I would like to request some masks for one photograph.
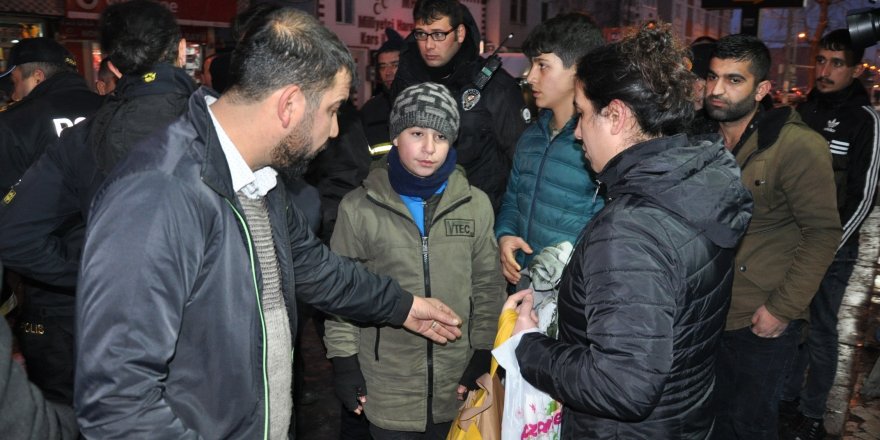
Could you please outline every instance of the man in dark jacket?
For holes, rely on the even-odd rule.
[[[12,48],[9,60],[10,67],[4,75],[10,75],[14,86],[13,98],[20,100],[0,114],[0,188],[4,194],[13,186],[27,169],[43,152],[47,146],[55,142],[63,129],[70,127],[90,116],[101,104],[101,97],[91,91],[83,78],[76,73],[76,62],[72,55],[56,41],[49,38],[41,37],[22,40]]]
[[[387,28],[385,32],[388,40],[380,46],[375,56],[376,70],[380,82],[372,97],[361,108],[360,116],[369,144],[370,155],[375,159],[384,157],[391,148],[391,142],[389,132],[389,115],[391,111],[392,103],[390,95],[392,85],[397,73],[403,41],[402,37],[391,28]]]
[[[460,319],[436,299],[414,297],[392,280],[371,274],[352,261],[334,255],[308,229],[302,215],[289,204],[275,169],[301,174],[308,162],[338,130],[335,112],[347,97],[355,67],[352,56],[337,37],[304,12],[286,6],[258,18],[233,52],[229,89],[220,97],[204,87],[191,96],[184,115],[134,148],[113,170],[95,196],[89,222],[77,303],[77,334],[76,407],[80,427],[87,438],[287,438],[292,415],[291,354],[298,298],[319,309],[362,322],[380,322],[405,327],[442,344],[460,336]]]
[[[737,165],[716,136],[691,143],[683,133],[693,115],[691,93],[694,78],[681,62],[685,52],[674,45],[670,29],[645,27],[632,37],[592,50],[578,63],[575,103],[579,116],[576,134],[597,177],[607,188],[606,205],[584,229],[561,278],[558,299],[558,340],[534,332],[516,334],[511,340],[523,378],[563,404],[561,439],[705,439],[712,430],[711,397],[714,381],[715,350],[722,331],[732,281],[734,249],[748,226],[752,202],[740,179]],[[505,308],[524,298],[515,332],[535,327],[529,290],[512,295]]]
[[[304,177],[306,182],[315,187],[320,194],[321,226],[319,236],[325,244],[329,244],[336,221],[338,206],[344,196],[359,186],[366,177],[370,168],[370,158],[365,131],[353,102],[349,99],[342,104],[336,114],[340,133],[328,142],[327,148],[318,153],[309,165]]]
[[[461,134],[455,145],[459,164],[464,166],[469,182],[488,194],[496,214],[499,210],[512,163],[516,142],[527,125],[522,113],[525,106],[520,88],[510,75],[500,68],[491,73],[483,69],[487,62],[478,53],[480,34],[477,25],[468,9],[456,0],[418,0],[413,7],[414,30],[405,40],[396,77],[392,87],[392,101],[399,92],[414,84],[430,81],[445,85],[459,102],[461,115]]]
[[[822,135],[829,143],[837,197],[837,206],[843,233],[834,261],[828,269],[810,306],[810,320],[808,338],[801,346],[783,392],[780,408],[783,428],[787,431],[782,438],[813,440],[824,438],[825,434],[823,420],[827,398],[833,383],[837,365],[838,349],[837,317],[844,293],[858,257],[859,245],[859,230],[874,205],[880,165],[880,133],[878,129],[880,118],[872,107],[863,85],[857,78],[865,70],[861,63],[864,49],[854,47],[846,29],[838,29],[827,34],[819,42],[820,49],[816,58],[816,83],[806,102],[798,107],[798,112],[806,124]],[[803,379],[808,369],[806,384]]]
[[[716,425],[713,439],[777,439],[778,404],[787,368],[799,342],[811,299],[832,259],[840,239],[840,225],[835,203],[833,176],[826,141],[805,125],[791,107],[763,110],[759,104],[771,88],[767,77],[770,65],[770,51],[758,38],[740,34],[720,38],[710,63],[704,105],[710,117],[718,121],[726,148],[732,152],[742,170],[742,181],[754,198],[754,212],[747,232],[737,251],[731,303],[719,351],[715,397]]]
[[[82,237],[91,200],[107,174],[130,149],[153,131],[166,125],[182,113],[189,96],[195,89],[195,84],[182,68],[184,43],[174,16],[164,7],[154,2],[139,0],[110,7],[103,13],[101,22],[102,48],[109,57],[109,67],[121,75],[116,91],[89,120],[66,131],[24,175],[12,196],[7,196],[0,206],[0,255],[8,267],[43,284],[43,289],[29,289],[21,318],[23,322],[19,337],[32,380],[43,388],[49,397],[71,404],[73,399],[74,334],[73,327],[75,300],[73,296],[83,244]],[[30,331],[39,325],[44,332]]]
[[[0,114],[0,192],[3,196],[0,206],[0,210],[13,201],[21,187],[16,185],[24,173],[43,153],[48,147],[56,144],[62,131],[91,116],[101,103],[101,97],[90,91],[84,79],[76,73],[76,63],[72,55],[56,41],[48,38],[23,39],[12,49],[10,59],[11,69],[7,71],[15,86],[14,96],[21,100]],[[43,392],[48,399],[68,404],[72,403],[73,333],[72,320],[55,320],[57,314],[72,317],[73,309],[72,289],[43,284],[39,278],[32,278],[12,262],[8,262],[7,267],[22,275],[20,289],[24,298],[17,334],[22,351],[28,359],[28,371],[30,378]],[[59,235],[75,237],[81,236],[81,230],[68,226],[58,231]],[[11,241],[0,238],[2,246],[12,245]],[[3,225],[0,229],[4,234],[8,232]],[[52,309],[44,309],[42,305],[48,305]],[[45,298],[54,298],[47,303]]]

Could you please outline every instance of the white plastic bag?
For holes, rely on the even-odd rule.
[[[491,352],[501,366],[506,369],[504,410],[502,421],[502,440],[556,440],[560,439],[561,417],[561,404],[545,393],[535,388],[522,377],[515,354],[515,350],[523,334],[538,331],[538,328],[520,333],[514,336]]]

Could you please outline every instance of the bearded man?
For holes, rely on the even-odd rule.
[[[458,337],[460,319],[439,301],[412,296],[390,278],[375,276],[351,261],[334,255],[311,233],[301,212],[289,203],[275,169],[300,174],[308,162],[338,131],[336,111],[347,97],[354,69],[353,58],[338,38],[311,17],[292,8],[281,8],[257,18],[232,55],[230,87],[219,97],[205,87],[192,94],[182,117],[133,149],[116,167],[95,195],[84,251],[76,314],[78,348],[75,399],[80,427],[86,438],[167,438],[286,439],[292,430],[291,369],[297,298],[329,313],[360,321],[402,326],[441,344]]]
[[[771,88],[767,79],[770,63],[770,51],[757,37],[733,34],[719,40],[710,62],[704,104],[709,117],[718,121],[725,146],[735,157],[742,171],[742,181],[754,197],[753,216],[746,234],[737,251],[730,307],[716,362],[716,384],[714,402],[716,413],[715,439],[777,439],[778,404],[787,368],[801,337],[801,330],[809,316],[809,305],[836,251],[841,235],[831,160],[825,140],[806,125],[791,107],[764,110],[759,104]]]

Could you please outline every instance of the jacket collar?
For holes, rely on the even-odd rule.
[[[815,86],[808,96],[808,102],[814,103],[820,107],[836,109],[845,106],[855,105],[856,106],[870,105],[870,100],[868,95],[859,79],[854,79],[852,83],[847,87],[836,92],[826,93],[822,93]]]
[[[65,71],[57,73],[48,79],[37,85],[25,98],[21,100],[21,104],[38,99],[48,94],[56,92],[60,90],[74,90],[79,89],[83,91],[90,91],[84,79],[76,73]]]
[[[736,156],[743,147],[750,139],[753,133],[757,131],[757,151],[762,151],[775,144],[780,134],[783,127],[793,116],[796,113],[792,107],[787,106],[766,110],[759,106],[758,111],[753,117],[737,144],[732,148],[732,153]]]
[[[177,93],[188,96],[192,94],[197,88],[195,83],[184,70],[166,63],[160,63],[155,65],[146,72],[140,75],[124,75],[119,81],[114,95],[129,98],[149,95],[168,94]]]
[[[733,157],[725,151],[719,134],[689,139],[683,134],[659,138],[637,144],[623,151],[610,161],[598,177],[607,185],[609,198],[613,199],[628,194],[653,203],[657,207],[677,216],[703,233],[716,244],[725,248],[734,248],[748,226],[752,206],[750,193],[742,186],[739,170]]]
[[[371,172],[362,184],[368,197],[377,203],[387,208],[409,217],[409,212],[399,195],[391,188],[386,168],[377,168]],[[460,165],[457,165],[455,170],[450,176],[442,197],[435,212],[435,216],[454,206],[458,205],[463,201],[472,197],[470,186],[464,176],[464,172]]]
[[[219,97],[218,93],[207,87],[201,87],[189,98],[187,117],[191,122],[204,146],[204,161],[201,171],[202,181],[223,197],[234,201],[235,195],[232,185],[232,181],[227,162],[209,114],[205,96]]]
[[[607,187],[608,197],[615,198],[621,191],[621,184],[642,161],[648,158],[655,157],[660,153],[675,146],[686,145],[687,137],[683,134],[670,137],[661,137],[636,144],[626,149],[611,159],[602,171],[598,174],[597,179]]]
[[[549,126],[550,123],[554,114],[552,110],[546,109],[541,109],[539,113],[539,124],[540,129],[547,137],[549,139],[551,134]],[[559,133],[561,134],[574,130],[577,122],[577,116],[575,115],[560,129]]]

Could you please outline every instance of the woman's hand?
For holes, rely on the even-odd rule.
[[[532,289],[526,289],[509,296],[501,310],[507,310],[512,309],[516,310],[518,317],[513,332],[513,336],[523,331],[538,327],[538,317],[536,313],[533,309],[533,300]]]

